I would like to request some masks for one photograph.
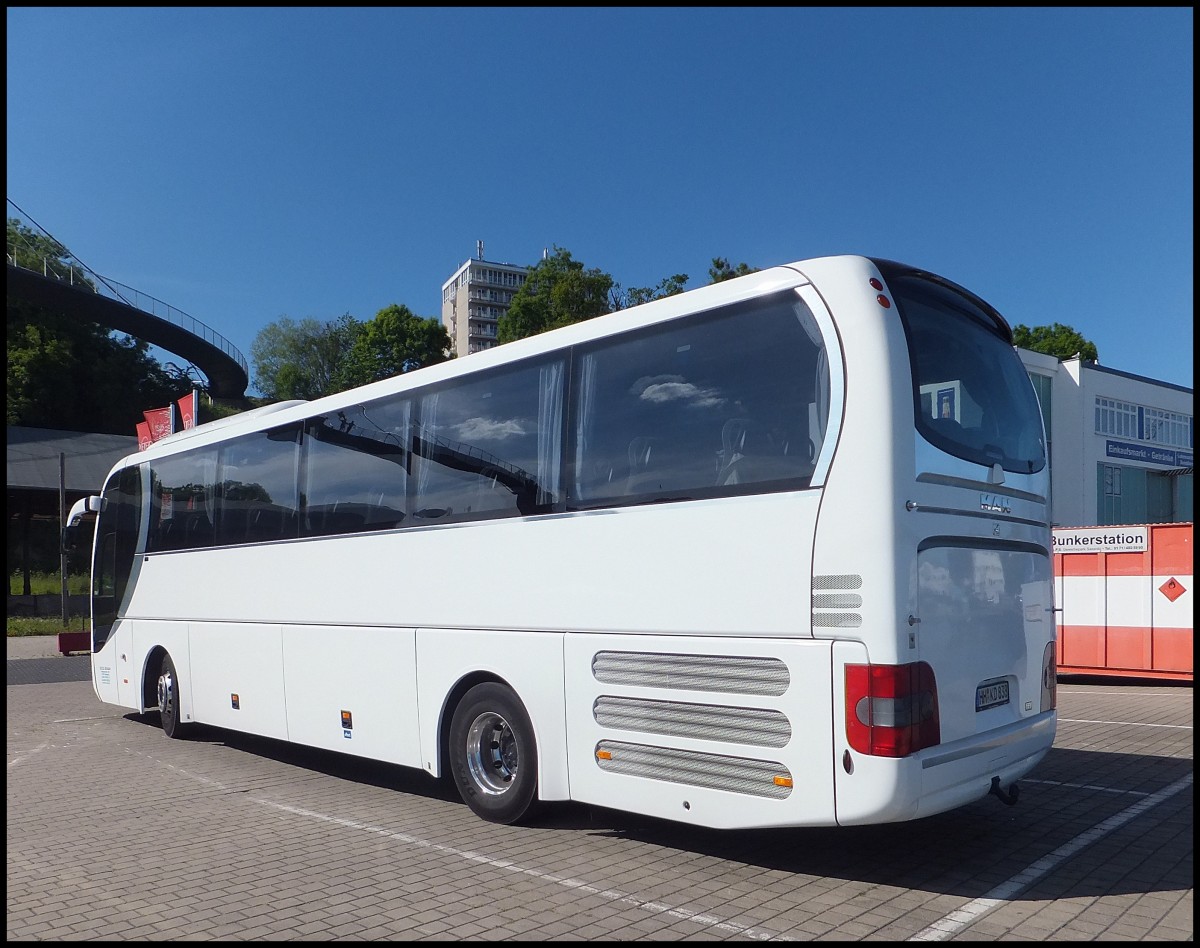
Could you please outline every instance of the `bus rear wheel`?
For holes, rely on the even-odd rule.
[[[158,704],[162,728],[167,737],[175,739],[185,737],[188,727],[181,722],[179,680],[174,664],[169,654],[164,653],[157,683]]]
[[[463,800],[477,816],[489,822],[511,824],[531,814],[535,806],[538,761],[533,729],[527,712],[517,695],[505,685],[489,682],[472,687],[465,695],[454,712],[449,735],[449,763],[456,786]]]

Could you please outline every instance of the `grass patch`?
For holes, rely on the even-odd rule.
[[[7,637],[26,636],[55,635],[64,631],[90,631],[91,623],[89,618],[80,616],[73,616],[64,627],[61,617],[30,617],[8,616],[7,621]]]
[[[57,572],[32,572],[30,576],[30,595],[61,595],[61,574]],[[79,574],[69,574],[67,580],[67,590],[69,595],[86,595],[89,591],[89,575],[83,573]],[[24,577],[20,570],[10,573],[9,595],[24,595]]]

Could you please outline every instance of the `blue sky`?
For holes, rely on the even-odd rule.
[[[975,289],[1016,325],[1066,323],[1096,344],[1103,365],[1189,387],[1193,385],[1193,12],[1191,8],[290,8],[8,8],[7,196],[94,271],[171,305],[223,334],[249,359],[256,332],[277,318],[368,318],[394,302],[427,317],[440,314],[440,286],[483,240],[486,259],[530,265],[556,245],[628,286],[651,286],[678,272],[700,287],[716,255],[762,268],[814,256],[862,252],[920,265]]]

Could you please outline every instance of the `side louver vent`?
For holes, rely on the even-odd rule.
[[[609,696],[601,696],[595,702],[593,712],[596,722],[604,727],[691,738],[769,747],[784,747],[791,739],[790,723],[785,715],[775,710],[716,706]]]
[[[792,779],[788,770],[779,762],[701,753],[693,751],[612,741],[601,741],[596,748],[597,764],[605,771],[693,786],[782,800],[791,794]]]
[[[812,624],[814,628],[859,628],[862,624],[862,615],[857,610],[861,608],[863,601],[861,595],[854,591],[862,587],[862,576],[854,574],[814,576],[812,584]]]
[[[600,651],[593,657],[592,668],[595,679],[602,683],[738,694],[780,696],[786,691],[790,683],[790,675],[785,663],[779,659],[758,657],[736,657],[709,655]]]

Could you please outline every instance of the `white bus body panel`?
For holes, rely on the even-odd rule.
[[[568,779],[563,674],[563,634],[543,632],[512,632],[439,629],[417,629],[416,648],[418,668],[416,691],[420,714],[420,749],[426,770],[438,777],[445,767],[441,757],[439,737],[446,712],[446,699],[460,682],[475,674],[503,680],[516,694],[526,708],[534,729],[539,763],[539,797],[545,800],[564,800],[571,797]]]
[[[830,684],[830,643],[806,640],[742,639],[734,646],[708,638],[574,633],[566,637],[565,660],[571,795],[574,800],[714,828],[829,825],[834,821]],[[775,695],[732,690],[724,673],[735,659],[756,660],[786,670],[786,688]],[[606,675],[598,664],[615,655],[623,660]],[[772,774],[791,776],[791,788],[770,784]],[[613,760],[599,763],[596,750],[611,751]],[[636,762],[626,767],[621,758],[627,748]],[[606,708],[620,724],[600,721]],[[713,783],[742,785],[740,790],[728,790]],[[727,737],[730,730],[742,733],[740,742]],[[745,771],[753,771],[753,781],[741,779]],[[723,738],[701,735],[723,733]]]
[[[190,693],[194,720],[208,724],[281,740],[288,740],[287,715],[284,690],[283,633],[278,624],[244,623],[189,622],[190,676],[183,671],[172,653],[184,692]],[[204,687],[196,688],[193,682],[204,682]]]
[[[850,750],[845,731],[845,665],[867,663],[867,649],[859,643],[839,642],[833,646],[833,704],[839,729],[834,742],[837,821],[839,825],[867,825],[924,818],[986,797],[996,776],[1004,790],[1029,773],[1052,746],[1056,724],[1056,712],[1034,713],[1016,722],[990,728],[983,721],[975,734],[931,747],[903,758],[870,756]]]
[[[1004,787],[1029,770],[1053,743],[1055,714],[1040,712],[1041,671],[1046,646],[1054,640],[1050,559],[1034,550],[1049,550],[1048,469],[1029,476],[1006,472],[1000,484],[990,469],[938,451],[915,430],[911,370],[903,327],[894,307],[886,307],[855,288],[880,275],[870,261],[819,260],[798,265],[836,314],[840,343],[854,379],[846,385],[842,419],[829,421],[839,437],[827,481],[813,549],[814,593],[861,601],[854,607],[813,609],[813,636],[837,639],[834,656],[838,823],[849,824],[911,819],[960,805],[986,794],[995,775]],[[850,750],[845,730],[845,664],[903,665],[919,661],[930,664],[938,689],[941,743],[902,759],[872,757]],[[986,588],[996,560],[1027,567],[1020,589],[1005,589],[1006,596],[1022,596],[1023,618],[1012,612],[994,638],[982,635],[978,627],[989,620]],[[1010,704],[976,713],[974,703],[977,685],[998,678],[1010,682]],[[943,587],[980,595],[956,601],[957,619],[936,592]],[[852,773],[847,773],[841,758],[849,752]],[[959,550],[961,563],[945,552]]]
[[[415,629],[310,625],[287,625],[283,627],[283,666],[285,677],[287,728],[290,740],[312,746],[406,766],[421,767],[422,761],[418,732],[415,644]],[[343,726],[343,712],[349,713],[349,727]]]
[[[819,501],[819,490],[810,490],[474,523],[144,556],[143,580],[135,587],[129,611],[132,616],[177,616],[216,622],[308,623],[333,625],[564,631],[581,628],[651,633],[808,636],[810,537]],[[518,575],[526,577],[528,589],[520,589]]]
[[[128,664],[132,651],[131,620],[125,619],[116,621],[111,634],[100,651],[93,654],[91,662],[94,691],[101,702],[142,710],[138,692],[139,680],[132,672],[135,666]],[[131,683],[135,690],[129,691]]]

